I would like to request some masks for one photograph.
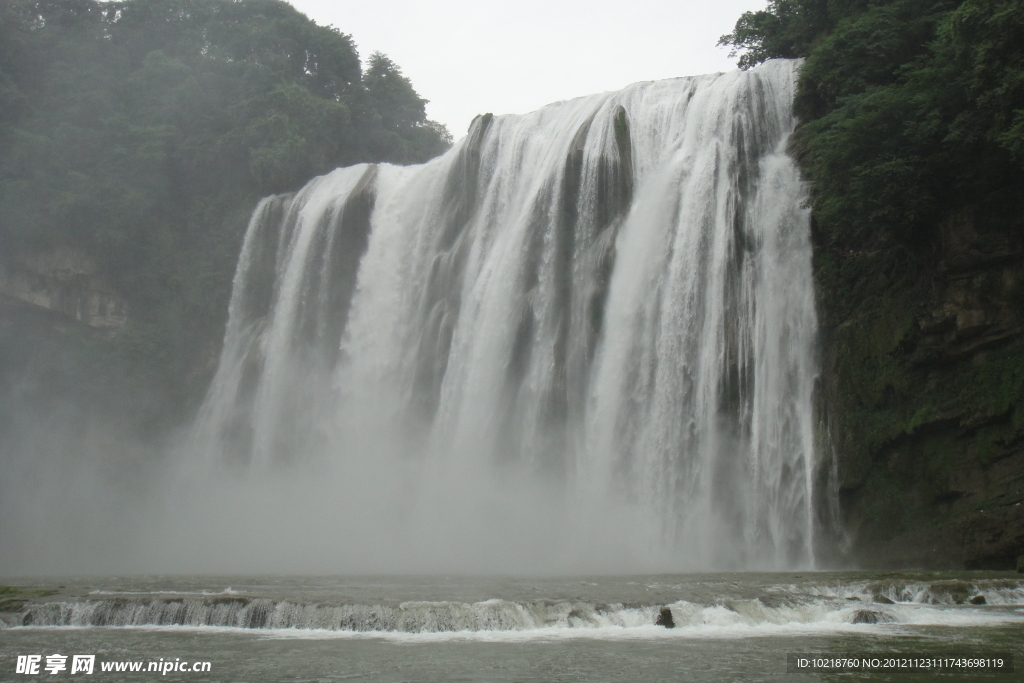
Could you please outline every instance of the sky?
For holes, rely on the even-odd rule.
[[[331,25],[352,36],[364,63],[375,50],[387,54],[411,80],[419,95],[428,99],[427,116],[447,125],[456,140],[463,136],[475,114],[525,113],[557,101],[621,88],[634,82],[733,70],[736,60],[716,44],[721,35],[730,32],[742,11],[764,9],[766,0],[554,0],[289,0],[292,5],[321,25]]]

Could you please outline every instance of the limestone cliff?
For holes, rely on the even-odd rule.
[[[1024,225],[980,225],[970,210],[948,218],[936,233],[938,238],[927,244],[879,243],[860,251],[827,248],[818,238],[815,261],[822,325],[822,404],[826,437],[836,459],[840,508],[847,547],[842,559],[869,566],[1011,568],[1024,550],[1024,240]]]
[[[127,304],[108,284],[98,272],[95,262],[80,251],[68,248],[58,248],[45,252],[19,254],[16,258],[6,263],[0,261],[0,296],[6,297],[13,303],[40,307],[63,315],[93,328],[112,331],[124,327],[128,316]]]

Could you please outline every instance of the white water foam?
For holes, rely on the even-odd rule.
[[[776,594],[754,599],[718,598],[712,605],[680,600],[664,605],[603,604],[579,600],[514,601],[493,599],[472,603],[445,601],[409,601],[396,604],[308,604],[262,598],[126,598],[53,602],[31,605],[23,614],[22,623],[29,628],[64,627],[190,628],[239,629],[275,637],[362,637],[509,640],[585,637],[600,638],[735,637],[881,631],[895,635],[911,632],[907,628],[925,626],[960,628],[1024,623],[1024,610],[1004,606],[936,605],[917,603],[883,604],[810,596],[807,590],[800,594]],[[667,610],[672,616],[673,628],[656,625]]]

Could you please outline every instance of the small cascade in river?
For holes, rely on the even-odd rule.
[[[797,167],[784,151],[795,122],[791,108],[799,62],[773,61],[749,71],[640,83],[624,89],[554,104],[525,116],[480,116],[450,152],[421,166],[357,165],[316,178],[295,194],[265,198],[253,213],[237,267],[222,357],[191,441],[207,466],[271,473],[310,466],[307,461],[338,463],[345,481],[399,518],[457,531],[494,511],[493,529],[508,529],[508,543],[526,547],[543,536],[536,553],[588,552],[602,535],[617,536],[624,551],[681,568],[779,568],[813,566],[815,453],[812,396],[816,374],[814,305],[808,211]],[[533,515],[538,500],[553,506]]]
[[[265,595],[266,586],[254,594],[228,592],[219,594],[150,592],[93,594],[29,603],[16,616],[15,626],[145,626],[223,627],[268,630],[291,629],[384,633],[463,633],[505,631],[579,631],[649,627],[669,620],[673,627],[696,634],[731,628],[744,629],[801,626],[841,630],[857,624],[890,624],[981,625],[1024,621],[1024,615],[1011,607],[1024,604],[1024,581],[1012,579],[910,580],[903,578],[841,580],[787,576],[781,585],[745,576],[738,580],[713,578],[708,584],[689,576],[683,583],[658,584],[649,577],[625,585],[626,592],[645,599],[609,602],[596,598],[607,590],[594,581],[573,587],[574,597],[553,598],[547,593],[528,599],[491,598],[486,600],[404,599],[367,600],[349,597],[345,591],[319,599]],[[977,604],[1000,606],[994,609],[978,608]],[[613,583],[616,591],[624,589],[622,583]],[[378,582],[371,590],[376,594],[382,585]],[[383,584],[395,587],[394,579]]]

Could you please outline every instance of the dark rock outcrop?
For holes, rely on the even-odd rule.
[[[858,610],[851,616],[851,623],[856,624],[867,624],[890,623],[894,621],[892,617],[882,612],[871,610]]]

